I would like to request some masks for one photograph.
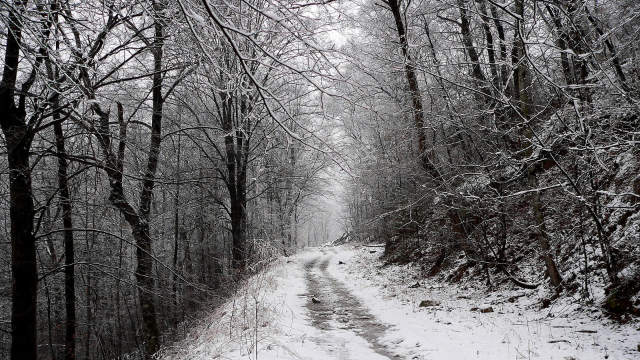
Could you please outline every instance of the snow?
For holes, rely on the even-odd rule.
[[[322,360],[338,358],[359,359],[385,359],[371,350],[365,340],[346,330],[334,329],[329,333],[313,327],[307,318],[305,304],[308,299],[303,267],[299,265],[314,252],[302,254],[279,262],[263,273],[253,278],[239,291],[239,295],[217,310],[196,329],[192,335],[180,343],[162,351],[161,359],[181,360],[228,359],[256,359],[255,342],[257,329],[258,347],[258,358],[262,360],[284,360],[293,359]],[[256,299],[258,303],[258,327],[255,320]]]
[[[623,325],[597,318],[596,307],[570,301],[559,301],[540,311],[539,299],[532,291],[490,292],[460,284],[444,284],[420,278],[418,268],[411,265],[392,265],[382,267],[379,258],[382,248],[341,246],[309,249],[295,256],[282,260],[248,281],[229,302],[215,311],[193,330],[192,335],[178,344],[164,351],[162,359],[171,359],[387,359],[358,331],[330,320],[331,327],[321,329],[313,326],[309,305],[312,295],[308,287],[305,265],[317,258],[329,264],[323,272],[315,268],[314,276],[330,277],[342,284],[379,323],[388,325],[378,343],[384,345],[385,351],[400,359],[631,359],[639,359],[640,330],[638,321]],[[421,308],[417,305],[423,300],[435,300],[441,305]],[[496,311],[487,314],[469,309],[490,306]],[[418,280],[420,287],[410,289]]]
[[[410,358],[423,359],[634,359],[640,358],[637,347],[640,343],[640,331],[638,322],[622,326],[589,317],[583,312],[596,310],[580,304],[562,303],[554,304],[549,309],[539,310],[539,305],[529,302],[525,291],[515,291],[510,294],[481,291],[463,290],[453,285],[446,286],[420,278],[421,287],[413,289],[408,286],[416,283],[417,269],[411,266],[390,266],[381,269],[377,260],[382,250],[373,254],[366,248],[341,251],[337,258],[349,265],[347,269],[339,269],[336,265],[328,267],[333,276],[345,282],[356,295],[363,299],[371,312],[381,320],[394,326],[388,337],[388,343],[400,342],[397,346],[397,353],[410,354]],[[419,301],[428,299],[440,302],[438,307],[418,308]],[[469,311],[474,307],[481,308],[485,305],[491,305],[496,312],[482,313]],[[506,300],[511,297],[518,297],[512,304]]]

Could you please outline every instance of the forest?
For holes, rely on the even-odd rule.
[[[0,215],[5,226],[0,239],[0,358],[16,360],[55,359],[150,359],[189,334],[192,322],[234,297],[246,280],[307,247],[328,243],[383,244],[385,264],[417,264],[425,275],[449,284],[470,280],[488,289],[544,289],[543,304],[570,297],[594,304],[608,317],[625,324],[640,314],[640,2],[627,0],[8,0],[0,2],[0,50],[2,73],[0,83]]]

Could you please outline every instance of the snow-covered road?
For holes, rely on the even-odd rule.
[[[329,264],[333,259],[334,252],[321,249],[321,253],[304,262],[306,283],[308,288],[306,307],[312,324],[315,328],[320,329],[328,335],[337,329],[345,330],[367,342],[372,351],[379,355],[369,354],[367,358],[390,358],[394,356],[381,341],[386,331],[389,326],[382,323],[372,315],[362,302],[347,289],[344,284],[333,277],[327,271]],[[318,345],[325,347],[328,352],[337,354],[337,357],[347,359],[354,358],[355,354],[351,354],[349,346],[342,341],[335,341],[335,336],[331,341],[322,340]],[[363,356],[362,350],[356,355]]]
[[[494,293],[457,286],[446,286],[423,279],[416,283],[416,270],[410,266],[392,266],[381,268],[378,258],[383,249],[341,246],[309,249],[250,279],[234,299],[204,320],[202,326],[194,329],[192,336],[166,353],[165,359],[270,359],[293,360],[348,359],[352,360],[399,359],[491,359],[559,359],[563,360],[616,359],[639,359],[640,330],[637,322],[623,326],[584,315],[593,310],[582,304],[559,303],[548,310],[540,310],[538,305],[526,301],[533,294],[515,291],[511,293]],[[469,309],[491,306],[493,311],[485,313]],[[419,307],[421,300],[430,300],[433,306]]]

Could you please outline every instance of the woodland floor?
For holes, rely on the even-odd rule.
[[[194,328],[192,336],[165,353],[165,359],[326,359],[489,359],[640,359],[640,323],[637,319],[623,325],[611,321],[600,314],[596,299],[592,305],[568,298],[541,310],[538,294],[531,290],[491,291],[463,283],[453,285],[420,278],[417,266],[397,265],[382,266],[380,259],[382,248],[341,246],[310,249],[284,260],[250,280],[233,300],[204,320],[202,326]],[[429,302],[428,306],[419,306],[425,300]],[[491,307],[493,312],[480,312]]]

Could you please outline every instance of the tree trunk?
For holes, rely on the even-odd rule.
[[[419,90],[418,80],[415,69],[415,65],[409,53],[409,46],[405,27],[402,18],[402,14],[400,4],[400,0],[386,0],[394,17],[396,28],[400,42],[404,60],[405,73],[410,94],[415,125],[418,141],[418,150],[424,170],[432,176],[435,181],[440,181],[441,177],[433,162],[433,158],[426,147],[426,138],[424,128],[424,113],[420,89]]]
[[[184,245],[184,255],[183,259],[184,269],[184,276],[187,280],[184,292],[184,299],[183,312],[191,313],[196,307],[195,294],[195,290],[192,284],[195,280],[193,274],[193,267],[191,258],[190,239],[188,239],[186,233],[183,233]],[[203,226],[200,226],[201,233],[203,230]]]
[[[62,216],[64,231],[65,273],[65,308],[66,312],[65,329],[65,360],[71,360],[75,359],[75,329],[76,325],[75,306],[75,292],[74,243],[72,213],[72,205],[68,183],[68,177],[65,144],[61,123],[59,121],[59,113],[55,112],[53,116],[55,122],[54,129],[58,158],[58,183],[60,195],[60,201],[62,209]],[[58,105],[54,103],[54,107],[57,109]]]
[[[12,255],[11,260],[12,278],[12,314],[11,318],[12,332],[11,360],[33,360],[37,358],[36,340],[37,282],[36,246],[33,231],[34,208],[32,196],[31,171],[29,160],[30,139],[26,127],[18,125],[4,126],[3,120],[3,130],[7,143],[7,149],[10,174],[10,210]],[[0,114],[5,119],[17,120],[15,114],[8,114],[4,111],[6,107],[2,106],[4,114]]]
[[[566,51],[568,48],[566,38],[565,28],[559,15],[557,9],[553,8],[546,4],[547,13],[548,12],[552,20],[555,27],[556,33],[556,42],[560,50],[561,64],[566,84],[571,85],[575,84],[575,78],[573,74],[571,65],[568,57]]]
[[[545,263],[547,272],[549,276],[552,285],[558,292],[561,285],[562,279],[552,255],[549,241],[547,235],[544,217],[544,211],[542,207],[541,199],[539,191],[534,191],[532,197],[532,206],[535,225],[534,235],[541,249]],[[530,188],[535,189],[538,185],[537,178],[534,172],[530,171],[528,177]]]
[[[181,150],[181,137],[178,133],[177,150],[176,179],[176,192],[174,202],[174,236],[173,259],[173,282],[172,286],[173,294],[174,316],[177,324],[179,319],[178,302],[179,295],[178,290],[178,260],[179,246],[180,226],[179,215],[181,176],[180,172]]]
[[[25,108],[22,94],[19,108],[15,102],[16,84],[21,42],[22,20],[17,12],[22,8],[24,2],[17,1],[9,9],[8,20],[9,28],[7,32],[3,76],[0,82],[0,125],[5,136],[9,169],[10,190],[11,256],[12,286],[11,330],[11,360],[35,360],[37,356],[36,314],[37,310],[37,271],[35,238],[33,232],[33,222],[35,214],[32,193],[31,170],[29,159],[32,136],[25,122]]]
[[[581,86],[578,90],[578,96],[584,102],[591,103],[591,90],[586,87],[588,83],[589,71],[588,62],[589,64],[590,51],[586,42],[588,38],[588,33],[585,27],[585,19],[580,18],[579,14],[579,10],[581,6],[576,0],[565,0],[564,3],[566,7],[566,13],[569,18],[570,25],[564,35],[567,37],[565,41],[567,45],[574,53],[571,57],[573,62],[574,72],[576,83]]]
[[[489,64],[492,78],[491,82],[496,90],[500,92],[501,84],[499,73],[498,66],[496,62],[496,56],[493,35],[489,24],[490,18],[487,11],[486,1],[482,0],[480,4],[480,9],[482,17],[488,56],[489,60]]]
[[[491,4],[490,8],[496,30],[498,34],[499,43],[500,51],[500,62],[502,63],[500,72],[502,87],[507,86],[508,79],[507,72],[507,67],[506,63],[507,59],[507,53],[506,38],[504,29],[500,15],[495,5]]]
[[[145,359],[151,359],[153,355],[159,350],[159,329],[157,323],[157,318],[154,299],[155,288],[154,278],[152,273],[153,269],[153,259],[151,255],[151,245],[152,241],[149,235],[149,228],[148,223],[140,222],[134,229],[133,234],[136,244],[136,255],[137,261],[136,274],[136,281],[139,288],[138,292],[138,296],[141,308],[143,323],[143,332],[145,339],[144,347],[145,351]]]
[[[226,183],[230,200],[230,213],[232,232],[232,244],[231,248],[232,266],[238,273],[244,271],[248,254],[247,252],[246,235],[247,218],[246,211],[246,179],[248,148],[249,142],[243,130],[238,128],[241,119],[234,118],[238,116],[243,117],[247,112],[245,99],[240,96],[233,96],[226,93],[221,94],[223,106],[221,114],[222,127],[227,134],[224,138],[227,173]],[[239,106],[241,111],[233,110]]]
[[[245,205],[240,197],[231,198],[231,214],[232,236],[232,258],[234,269],[239,270],[244,270],[246,259],[247,248],[246,247],[246,220]]]
[[[586,14],[587,18],[594,28],[598,34],[598,35],[602,37],[604,42],[608,49],[611,54],[611,60],[617,77],[622,88],[626,92],[632,91],[631,87],[628,85],[626,76],[623,70],[617,50],[610,38],[605,33],[598,23],[597,19],[592,15],[587,6],[583,6],[584,10]]]
[[[154,300],[155,287],[153,273],[152,240],[150,234],[150,214],[161,143],[163,97],[162,92],[162,79],[161,75],[162,65],[163,28],[160,19],[155,19],[155,26],[156,34],[153,45],[154,67],[152,98],[153,106],[152,110],[150,146],[147,161],[147,168],[143,177],[138,210],[134,209],[127,198],[123,186],[123,162],[126,140],[126,125],[124,118],[122,105],[118,102],[118,121],[120,128],[120,140],[117,156],[112,150],[112,141],[109,125],[109,113],[104,111],[95,101],[92,105],[92,109],[99,115],[99,126],[95,134],[100,143],[105,163],[105,170],[108,176],[111,189],[109,199],[113,206],[120,211],[131,228],[136,246],[136,255],[137,265],[135,274],[138,287],[138,298],[142,312],[145,359],[150,359],[159,348],[159,331]],[[153,8],[161,11],[161,6],[157,5]]]
[[[145,358],[150,359],[159,349],[159,331],[154,300],[154,287],[152,246],[152,241],[149,228],[151,204],[161,146],[162,132],[163,102],[162,85],[163,81],[162,76],[163,49],[164,39],[163,12],[165,8],[164,1],[153,1],[155,34],[152,49],[154,61],[154,73],[152,83],[152,109],[150,145],[147,162],[147,167],[143,182],[140,196],[139,217],[133,228],[133,234],[137,245],[136,256],[137,260],[136,277],[139,288],[138,294],[142,312],[145,341]]]
[[[232,211],[235,224],[233,241],[234,255],[233,259],[240,268],[244,268],[248,255],[248,251],[246,242],[247,232],[247,214],[246,207],[247,203],[246,188],[247,157],[248,141],[242,131],[236,131],[236,147],[241,151],[236,156],[236,170],[237,168],[236,186],[235,209],[232,205]],[[243,110],[241,113],[244,114]]]
[[[521,17],[515,20],[515,25],[512,52],[512,66],[514,67],[513,84],[513,99],[517,102],[516,105],[524,117],[529,117],[529,110],[530,106],[529,91],[527,88],[527,72],[525,46],[522,36],[524,36],[523,22],[519,19],[524,19],[524,0],[516,0],[515,5],[515,13]]]
[[[520,111],[524,119],[529,119],[530,101],[527,86],[528,69],[525,62],[526,52],[525,44],[522,38],[524,36],[523,23],[517,18],[515,24],[512,54],[512,63],[514,67],[514,78],[513,97],[517,102],[516,106]],[[533,234],[540,247],[545,263],[546,269],[552,285],[559,292],[562,279],[552,255],[549,241],[546,230],[543,207],[539,191],[534,191],[531,199],[531,203],[535,227]],[[529,188],[535,190],[538,186],[536,171],[532,168],[528,172],[527,177]],[[515,7],[515,11],[523,20],[525,15],[524,0],[516,0]],[[533,135],[530,129],[526,129],[524,134],[529,140],[533,139]],[[530,155],[531,149],[526,149],[525,153]]]
[[[461,17],[460,25],[463,42],[468,56],[472,63],[472,73],[477,82],[478,86],[481,90],[486,90],[487,86],[486,78],[481,68],[479,56],[473,44],[473,41],[470,24],[466,8],[465,0],[458,0],[458,6],[460,13],[460,19]]]

